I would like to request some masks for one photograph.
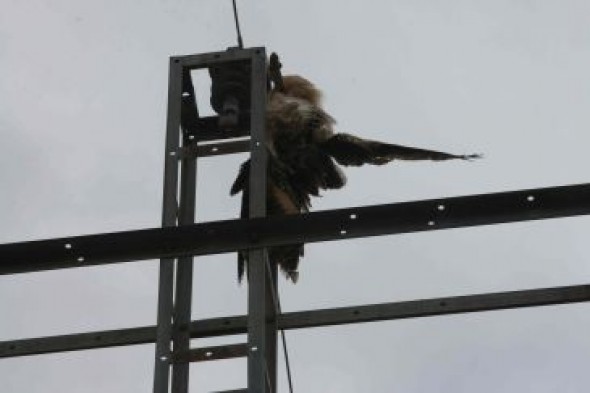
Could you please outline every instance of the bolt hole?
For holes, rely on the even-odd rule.
[[[217,59],[221,57],[220,56],[219,54],[215,54],[214,57],[215,58]]]
[[[72,244],[71,243],[67,243],[63,246],[67,249],[71,249],[72,248]]]
[[[96,336],[95,339],[95,341],[101,341],[102,339],[102,337],[100,336]]]
[[[443,307],[447,305],[448,304],[444,301],[442,301],[438,304]]]
[[[226,326],[231,324],[232,323],[228,320],[224,320],[223,322],[224,326],[225,324]]]
[[[527,201],[531,202],[535,201],[535,197],[533,195],[529,195],[528,197],[527,195]]]
[[[360,311],[356,310],[354,310],[353,313],[353,315],[359,315],[360,313]]]
[[[444,211],[446,207],[445,206],[444,204],[439,204],[437,207],[438,210],[440,211]]]
[[[16,348],[16,346],[14,345],[10,345],[9,348],[9,350],[15,350]]]
[[[353,214],[355,213],[351,214],[350,214],[349,218],[352,220],[356,220],[358,216],[356,215],[358,214]]]
[[[174,63],[179,63],[179,59],[174,59]]]

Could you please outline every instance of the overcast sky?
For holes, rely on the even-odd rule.
[[[331,1],[241,0],[239,4],[245,45],[266,47],[281,54],[285,73],[301,73],[324,89],[326,110],[338,120],[338,129],[374,139],[458,153],[484,152],[486,159],[475,162],[404,163],[347,170],[348,186],[314,201],[315,210],[589,182],[590,110],[590,3],[582,0]],[[0,243],[159,226],[160,222],[168,56],[223,50],[236,44],[230,0],[131,1],[1,0],[0,27]],[[590,306],[572,305],[376,323],[287,332],[296,392],[401,392],[405,393],[586,392],[590,383],[588,370]],[[590,217],[564,219],[402,235],[308,246],[297,286],[280,279],[283,309],[287,311],[588,283],[590,275],[588,236]],[[157,261],[143,262],[0,277],[0,341],[4,340],[156,324]],[[151,391],[153,373],[153,345],[0,360],[0,381],[2,393],[78,392],[123,393]],[[193,315],[194,319],[245,313],[245,287],[237,287],[234,254],[197,259]],[[199,161],[197,217],[201,221],[238,217],[239,200],[227,194],[243,154]],[[192,366],[191,392],[205,392],[246,387],[245,361],[237,360]],[[219,339],[195,341],[194,346],[225,342]],[[280,391],[287,391],[282,362]]]

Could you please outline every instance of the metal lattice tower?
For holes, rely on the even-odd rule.
[[[590,301],[590,285],[583,285],[400,302],[285,313],[277,312],[277,268],[268,263],[265,248],[285,244],[318,242],[372,236],[437,230],[590,214],[590,184],[564,186],[334,210],[291,216],[265,217],[266,185],[265,111],[267,88],[267,61],[264,47],[173,57],[170,62],[162,228],[82,236],[0,245],[0,275],[161,258],[157,325],[0,342],[0,358],[150,343],[156,343],[155,360],[154,393],[188,393],[189,362],[248,356],[248,387],[241,392],[276,393],[277,331],[282,330],[526,307]],[[194,224],[197,157],[247,151],[251,154],[249,219]],[[191,321],[193,256],[237,251],[249,250],[248,314]],[[199,117],[190,71],[196,69],[221,69],[225,67],[246,69],[247,95],[239,97],[241,107],[232,129],[220,127],[220,116]],[[232,335],[247,333],[247,343],[205,348],[190,348],[191,338]],[[233,111],[235,101],[213,104]]]
[[[170,227],[194,224],[196,181],[196,164],[198,156],[242,152],[247,145],[251,158],[249,209],[250,218],[264,217],[266,212],[266,161],[265,120],[267,79],[266,53],[264,47],[243,50],[231,49],[225,52],[172,58],[170,62],[165,169],[162,226]],[[172,369],[171,392],[188,393],[189,360],[212,360],[221,357],[248,356],[248,387],[249,391],[276,392],[277,325],[271,288],[276,288],[277,268],[266,269],[266,250],[262,248],[249,250],[248,321],[248,344],[190,350],[191,299],[193,274],[193,257],[167,258],[161,259],[158,306],[158,318],[155,363],[154,393],[169,393],[169,374]],[[190,70],[208,68],[213,79],[212,104],[219,112],[223,111],[224,100],[229,100],[230,109],[235,110],[233,128],[220,127],[222,116],[204,119],[199,117]],[[249,141],[224,142],[225,139],[250,135]],[[199,142],[213,140],[217,142],[200,148]],[[215,83],[224,85],[219,88]]]

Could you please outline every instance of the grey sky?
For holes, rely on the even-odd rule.
[[[337,119],[339,130],[388,141],[458,153],[483,152],[487,158],[478,162],[400,163],[383,167],[347,169],[348,187],[315,200],[314,208],[323,209],[587,182],[590,106],[590,3],[582,0],[370,1],[243,1],[239,2],[246,46],[263,45],[281,55],[285,73],[301,73],[324,89],[326,109]],[[160,215],[168,55],[217,51],[236,44],[229,0],[142,1],[2,0],[0,19],[0,185],[0,243],[158,226]],[[586,366],[590,345],[590,308],[586,304],[369,324],[288,333],[296,392],[523,392],[585,392],[590,381]],[[281,282],[283,309],[296,310],[584,283],[590,282],[588,235],[589,217],[395,236],[308,246],[297,286]],[[0,277],[0,340],[155,324],[157,263],[139,262],[111,266]],[[0,360],[2,393],[73,392],[145,392],[151,390],[153,348],[144,346]],[[238,314],[245,311],[245,288],[236,286],[234,254],[198,259],[193,318]],[[200,221],[237,217],[239,201],[227,192],[243,155],[200,161],[197,214]],[[227,361],[192,368],[193,393],[245,387],[245,361]],[[280,391],[287,391],[283,374]]]

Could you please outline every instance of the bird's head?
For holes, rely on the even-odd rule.
[[[284,87],[283,92],[285,95],[294,97],[305,100],[316,106],[319,106],[321,101],[321,92],[308,80],[298,75],[288,75],[283,77],[283,83]]]

